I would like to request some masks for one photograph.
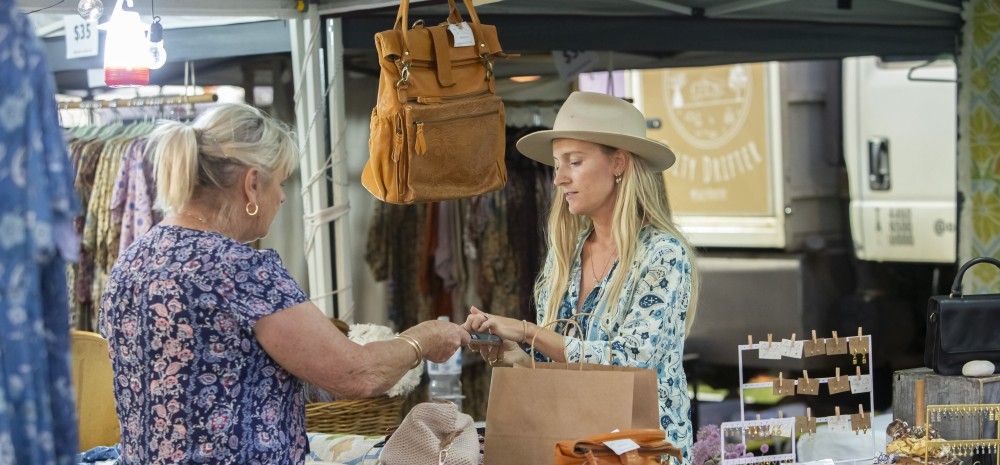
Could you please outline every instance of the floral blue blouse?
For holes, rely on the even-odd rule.
[[[258,251],[217,233],[160,224],[141,237],[120,256],[111,273],[101,304],[101,332],[109,342],[115,378],[114,387],[121,428],[121,464],[303,464],[308,447],[304,427],[304,400],[301,383],[266,354],[252,332],[258,319],[308,300],[272,250]]]
[[[582,354],[585,361],[591,363],[630,366],[655,370],[658,378],[658,392],[661,427],[667,432],[668,440],[681,449],[687,463],[692,442],[692,426],[690,420],[690,405],[682,362],[686,317],[691,294],[692,265],[686,249],[678,239],[669,233],[647,226],[641,230],[634,259],[620,296],[614,299],[602,299],[603,290],[610,285],[610,279],[620,264],[616,262],[611,270],[586,298],[579,312],[593,314],[579,319],[586,338],[582,339],[571,329],[564,348],[567,361],[579,361]],[[590,231],[585,231],[578,240],[568,288],[559,310],[558,319],[568,319],[577,313],[575,307],[579,300],[582,246]],[[548,292],[544,290],[536,297],[538,321],[543,321]],[[607,312],[608,300],[618,307],[619,312]]]

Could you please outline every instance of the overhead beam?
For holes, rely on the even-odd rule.
[[[634,3],[640,4],[676,13],[688,16],[693,15],[693,8],[688,6],[682,5],[677,3],[664,0],[627,0]]]
[[[953,27],[935,26],[895,26],[759,20],[736,20],[655,16],[605,17],[583,16],[530,16],[493,14],[489,22],[497,26],[505,50],[514,51],[586,50],[665,54],[681,52],[738,52],[775,53],[802,57],[821,56],[827,57],[871,55],[925,56],[940,53],[953,53],[957,30]],[[344,17],[344,48],[369,50],[373,48],[372,36],[386,27],[385,16],[370,15]],[[552,27],[554,19],[561,27]],[[582,30],[588,34],[578,34]]]
[[[737,12],[768,6],[779,3],[783,3],[790,0],[738,0],[712,7],[706,8],[705,15],[709,17],[716,17]]]
[[[320,5],[320,15],[339,15],[347,13],[377,9],[394,8],[399,6],[400,0],[342,0],[329,4]],[[413,6],[428,3],[432,0],[411,0],[409,5]]]
[[[286,0],[171,0],[156,2],[156,13],[160,16],[217,16],[246,17],[250,16],[280,18],[290,18],[296,15],[295,2]],[[17,0],[17,6],[23,11],[29,11],[43,9],[44,14],[77,14],[77,0],[67,0],[55,5],[55,0]],[[135,2],[136,8],[141,14],[149,14],[150,2]],[[105,11],[109,13],[117,0],[105,0]]]
[[[188,61],[290,52],[291,42],[287,21],[273,20],[262,22],[233,24],[217,26],[199,27],[167,30],[164,37],[169,62]],[[65,40],[62,36],[43,39],[49,66],[53,71],[61,71],[99,68],[103,67],[103,30],[98,43],[100,53],[92,58],[66,59]]]
[[[961,7],[956,5],[943,4],[932,0],[888,0],[898,3],[933,10],[957,14],[961,13]]]

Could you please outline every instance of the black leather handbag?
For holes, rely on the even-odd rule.
[[[962,295],[962,279],[967,270],[976,264],[985,263],[1000,268],[1000,261],[987,257],[980,257],[968,261],[960,269],[953,283],[950,295],[930,297],[927,314],[927,331],[924,357],[925,365],[941,375],[960,375],[964,364],[973,360],[986,360],[1000,365],[1000,294]]]

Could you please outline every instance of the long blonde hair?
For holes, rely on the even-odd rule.
[[[166,212],[179,212],[202,190],[216,190],[231,187],[242,170],[250,167],[259,169],[263,176],[285,179],[296,166],[297,150],[292,133],[279,122],[263,114],[260,110],[246,104],[221,104],[198,117],[191,125],[173,121],[161,121],[150,135],[149,146],[153,153],[157,191],[157,205]]]
[[[612,236],[619,254],[619,263],[612,275],[608,292],[602,292],[602,300],[615,299],[610,301],[608,311],[618,313],[616,302],[621,293],[635,256],[640,229],[646,224],[671,234],[681,242],[691,263],[691,292],[687,312],[685,333],[689,334],[696,315],[699,280],[694,261],[694,251],[672,220],[664,179],[661,173],[650,169],[642,159],[625,151],[630,160],[626,165],[613,209]],[[544,318],[540,324],[547,324],[558,318],[559,307],[569,285],[571,267],[580,234],[591,227],[591,220],[585,216],[572,214],[569,210],[561,188],[556,187],[552,204],[548,217],[547,240],[549,255],[544,268],[535,283],[535,297],[538,304],[544,305]],[[597,144],[605,155],[611,156],[617,149],[613,147]],[[546,288],[549,292],[545,303],[538,300]]]

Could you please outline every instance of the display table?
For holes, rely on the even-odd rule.
[[[915,424],[916,415],[915,382],[921,379],[925,381],[925,392],[923,405],[994,404],[1000,403],[1000,376],[973,378],[961,376],[944,376],[935,374],[932,370],[924,368],[895,371],[893,383],[893,413],[895,418],[901,419],[912,425]],[[996,430],[984,430],[984,424],[972,417],[968,417],[933,425],[944,438],[983,438],[996,437]]]

